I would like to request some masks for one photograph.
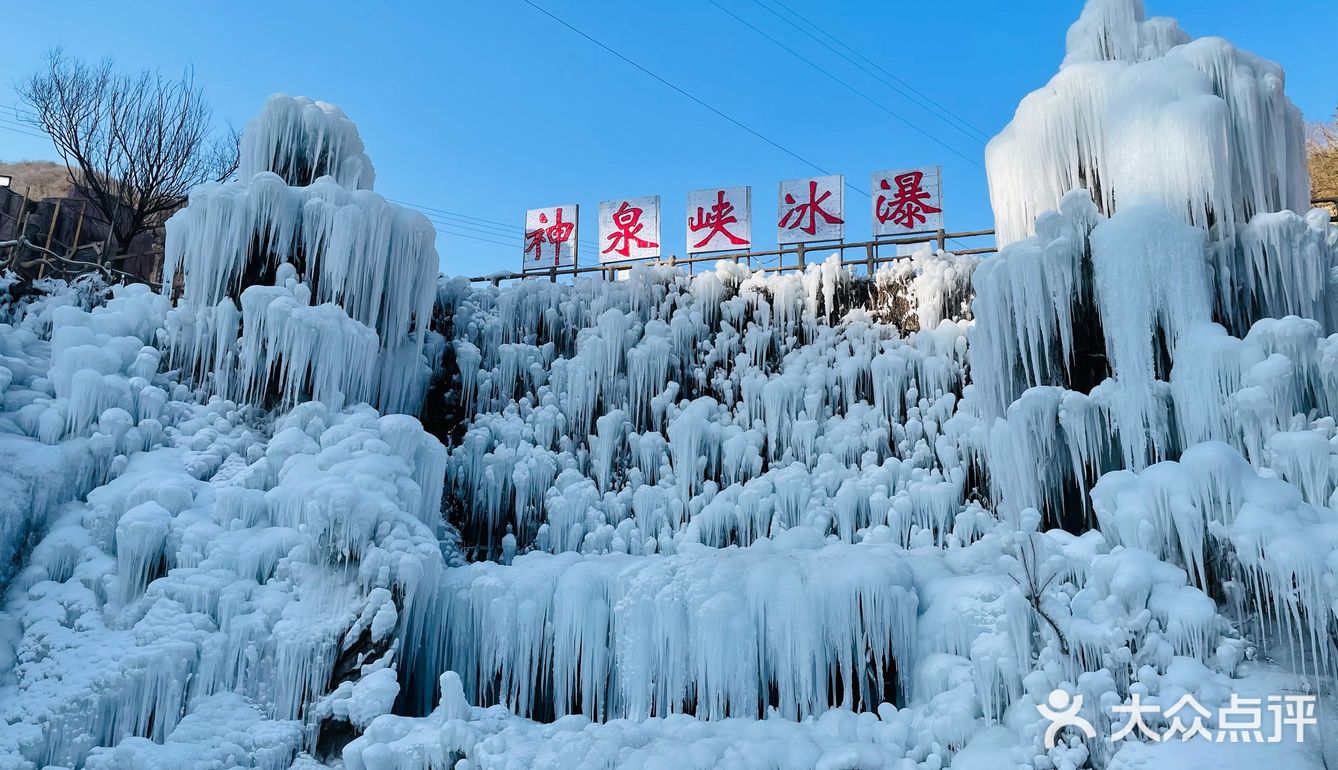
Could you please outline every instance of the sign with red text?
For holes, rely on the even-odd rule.
[[[657,258],[661,255],[660,218],[660,197],[656,195],[601,202],[599,212],[599,261],[603,263]]]
[[[873,233],[875,237],[901,235],[936,231],[943,228],[941,166],[929,166],[904,170],[877,172],[872,175]]]
[[[751,247],[751,188],[747,186],[712,188],[692,191],[688,194],[687,207],[687,253],[692,254],[732,250],[745,250]]]
[[[789,244],[818,241],[837,241],[843,238],[844,228],[843,193],[844,179],[839,175],[826,176],[785,181],[779,183],[778,229],[777,244]]]
[[[526,210],[524,236],[523,271],[547,270],[556,267],[572,267],[576,266],[578,233],[577,228],[579,210],[576,203],[556,206]]]

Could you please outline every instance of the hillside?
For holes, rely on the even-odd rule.
[[[70,185],[65,165],[49,161],[28,161],[6,162],[0,161],[0,176],[12,176],[11,188],[20,193],[27,192],[30,198],[41,199],[72,196],[74,188]]]

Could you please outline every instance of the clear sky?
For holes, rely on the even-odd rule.
[[[573,32],[521,0],[368,2],[263,0],[216,2],[53,2],[10,0],[0,14],[0,159],[54,158],[49,142],[15,131],[13,81],[30,71],[53,45],[90,59],[112,54],[123,67],[194,68],[220,119],[242,126],[275,90],[336,102],[356,121],[377,169],[376,189],[389,198],[435,209],[443,268],[448,274],[476,274],[519,267],[524,209],[573,201],[582,207],[582,242],[594,242],[598,201],[618,196],[661,194],[664,246],[683,255],[685,195],[690,188],[752,184],[757,245],[773,245],[777,181],[816,174],[812,167],[725,120]],[[823,47],[766,9],[785,12],[769,0],[690,0],[656,3],[609,0],[532,0],[546,10],[806,160],[863,188],[873,170],[939,163],[943,165],[946,227],[959,230],[991,227],[980,138],[957,129]],[[1064,32],[1080,11],[1080,2],[969,0],[956,2],[779,0],[988,136],[1008,122],[1020,97],[1047,81],[1062,59]],[[1333,0],[1146,0],[1148,14],[1172,16],[1193,36],[1219,35],[1285,66],[1290,96],[1311,120],[1331,116],[1338,100],[1334,53],[1338,6]],[[869,228],[869,200],[847,189],[848,239],[863,239]],[[855,88],[854,92],[794,56],[796,52]],[[593,261],[594,252],[583,247],[582,262]]]

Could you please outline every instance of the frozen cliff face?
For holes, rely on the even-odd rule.
[[[450,476],[461,529],[486,553],[495,553],[508,529],[519,545],[553,552],[618,550],[653,553],[686,542],[744,545],[799,525],[851,541],[860,527],[891,524],[903,541],[922,528],[944,539],[964,493],[965,469],[954,451],[941,447],[943,426],[965,385],[965,328],[959,301],[952,317],[941,317],[969,282],[975,259],[925,253],[863,285],[830,262],[812,265],[805,274],[769,277],[729,267],[691,277],[664,269],[634,269],[629,280],[612,285],[582,281],[571,287],[537,281],[500,290],[477,289],[452,297],[451,359],[458,370],[460,403],[467,415],[451,457]],[[903,336],[898,328],[852,304],[888,294],[905,298],[919,310],[915,325],[934,324]]]
[[[379,415],[366,405],[336,412],[317,402],[305,403],[268,423],[251,407],[215,397],[202,401],[158,368],[168,301],[142,286],[116,288],[106,304],[85,311],[70,291],[28,305],[0,329],[0,451],[6,459],[0,550],[6,561],[6,599],[0,614],[0,766],[144,766],[152,755],[180,767],[211,753],[256,767],[285,767],[302,745],[314,746],[325,721],[365,720],[388,709],[385,681],[351,711],[335,698],[327,712],[316,706],[327,690],[342,684],[355,696],[365,675],[409,681],[434,673],[441,635],[430,619],[443,559],[438,538],[445,449],[409,416]]]
[[[0,487],[0,580],[7,586],[0,622],[0,767],[288,767],[301,749],[327,754],[373,718],[394,708],[427,712],[442,655],[442,625],[433,620],[444,562],[440,512],[447,450],[410,415],[377,413],[367,402],[416,413],[430,369],[424,351],[440,352],[426,328],[435,295],[436,258],[430,224],[370,193],[371,169],[352,124],[335,108],[277,96],[248,130],[244,166],[257,172],[243,182],[202,186],[171,225],[168,285],[181,278],[181,299],[140,286],[114,287],[109,298],[46,282],[26,302],[4,307],[0,330],[0,455],[7,465]]]
[[[871,277],[852,275],[835,258],[782,277],[723,263],[702,274],[641,265],[623,281],[413,282],[428,270],[425,224],[370,193],[370,167],[352,128],[337,110],[280,96],[252,128],[243,183],[202,187],[171,227],[180,301],[130,286],[93,309],[69,292],[5,312],[0,324],[0,458],[23,458],[21,473],[0,485],[0,556],[15,554],[0,618],[0,767],[215,767],[476,770],[483,768],[1049,768],[1224,767],[1229,759],[1290,768],[1325,767],[1323,741],[1243,744],[1178,738],[1171,710],[1190,696],[1213,715],[1232,698],[1333,691],[1338,573],[1338,348],[1333,271],[1338,229],[1300,204],[1299,148],[1279,69],[1216,40],[1194,40],[1128,1],[1093,0],[1071,31],[1064,65],[989,148],[990,181],[1006,246],[987,260],[923,253]],[[1051,748],[1039,709],[1058,692],[1079,697],[1097,736],[1066,730]],[[435,438],[408,415],[383,415],[364,402],[414,410],[429,370],[439,360]],[[1167,741],[1111,738],[1133,698],[1160,711],[1148,725]],[[62,473],[76,481],[54,496],[43,487]]]
[[[276,94],[244,133],[239,181],[203,185],[192,191],[188,206],[169,220],[163,283],[170,288],[180,276],[183,296],[170,322],[174,359],[198,377],[211,376],[217,391],[250,403],[267,394],[288,406],[310,397],[335,407],[366,401],[390,411],[417,413],[430,372],[423,355],[438,269],[434,229],[422,214],[394,205],[370,190],[373,173],[355,126],[336,106]],[[277,379],[279,393],[267,393]]]

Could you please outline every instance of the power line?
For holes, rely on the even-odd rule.
[[[921,135],[979,168],[984,169],[982,164],[942,141],[937,137],[894,112],[862,91],[796,51],[731,11],[715,0],[707,0],[710,4],[745,26],[854,93]]]
[[[460,233],[455,233],[442,230],[436,231],[443,236],[461,237],[501,246],[512,247],[518,245],[513,243],[506,243],[482,237]]]
[[[823,29],[779,0],[772,0],[779,6],[821,34],[877,70],[876,73],[812,34],[759,0],[753,2],[813,40],[886,85],[890,88],[923,108],[973,140],[983,142],[988,141],[989,135],[919,90],[904,80]],[[941,111],[942,115],[936,114],[929,104]],[[904,91],[888,79],[904,87]],[[882,78],[878,73],[887,76]]]
[[[468,239],[499,246],[512,247],[523,241],[524,228],[490,219],[402,200],[386,198],[391,202],[417,209],[435,225],[438,233],[444,236]],[[827,173],[824,169],[709,105],[550,13],[529,0],[526,3],[590,41],[716,114],[822,173]],[[12,112],[19,120],[15,120],[0,116],[0,130],[6,130],[40,139],[49,139],[47,135],[32,132],[27,121],[36,115],[13,106],[0,105],[2,109]],[[598,251],[599,245],[596,240],[581,239],[577,242],[587,249]],[[847,186],[868,197],[869,193],[846,182]],[[493,238],[518,236],[516,241],[500,241]],[[454,232],[444,228],[461,228],[472,232]],[[8,125],[21,126],[14,129]]]
[[[452,221],[430,213],[426,210],[445,211],[403,201],[391,201],[418,210],[444,234],[470,238],[496,244],[514,247],[523,243],[524,229],[498,224],[491,226],[476,226],[470,223]],[[598,246],[595,241],[581,238],[578,242],[582,248],[597,250]],[[449,227],[469,230],[480,235],[468,233],[454,232],[444,229]],[[491,238],[509,238],[508,242],[501,242],[483,236],[491,236]],[[469,216],[452,213],[455,216]],[[482,220],[486,222],[493,220]]]
[[[473,216],[399,200],[387,199],[405,206],[420,210],[435,224],[444,227],[456,227],[491,236],[517,236],[517,243],[523,236],[523,228]],[[12,113],[21,120],[16,120],[0,114],[0,128],[38,138],[49,138],[45,135],[33,132],[26,121],[34,114],[20,110],[17,106],[7,105],[0,105],[0,110],[5,110]],[[443,229],[442,234],[464,237],[473,237],[463,233],[452,233]],[[594,247],[594,241],[587,242],[583,240],[582,244]],[[453,221],[447,217],[465,220],[460,222]],[[496,241],[486,241],[503,245],[515,245],[501,243]],[[487,240],[481,237],[476,240]]]
[[[5,130],[31,137],[41,139],[45,139],[50,138],[45,135],[33,132],[20,127],[13,127],[18,125],[0,118],[0,130]]]
[[[883,105],[865,94],[845,81],[834,75],[819,65],[803,56],[758,28],[727,9],[714,0],[708,0],[711,4],[716,6],[720,10],[754,31],[774,44],[786,50],[796,57],[808,64],[863,98],[906,125],[921,134],[925,136],[946,149],[971,163],[977,167],[983,170],[984,168],[980,163],[969,157],[935,137],[919,127],[911,123],[904,118],[891,111]],[[855,188],[848,183],[846,185],[856,189],[867,197],[869,197],[869,193],[859,188]],[[954,243],[965,248],[967,245],[962,243],[956,239],[949,239]],[[785,6],[779,0],[775,0],[777,3],[794,13],[792,10]],[[901,82],[900,79],[888,72],[889,76]],[[952,113],[939,105],[941,109],[951,115]],[[817,29],[817,27],[805,19],[805,22]],[[931,103],[938,104],[931,99],[928,99]],[[915,90],[908,85],[906,86],[913,91]],[[760,5],[759,0],[753,0]],[[767,10],[772,10],[763,6]],[[783,21],[788,21],[781,17]],[[875,68],[878,65],[874,64]],[[799,18],[803,18],[801,15]],[[823,41],[817,41],[821,43]],[[924,106],[922,103],[920,106]],[[941,118],[941,116],[935,116]],[[800,31],[803,32],[802,28]]]
[[[36,133],[41,129],[34,125],[36,114],[20,112],[16,107],[11,106],[3,108],[13,113],[13,117],[0,113],[0,124],[5,124],[11,126],[11,130],[40,138],[47,138],[45,134]]]
[[[571,24],[559,16],[552,13],[530,0],[521,1],[597,46],[723,119],[797,160],[825,175],[829,173],[820,166],[706,102]],[[848,183],[848,187],[868,196],[868,192]]]
[[[463,223],[441,219],[420,211],[426,216],[430,222],[439,228],[451,227],[464,229],[487,236],[510,239],[506,245],[516,246],[522,243],[524,239],[524,229],[517,229],[505,231],[491,230],[483,228],[475,228]],[[579,239],[578,242],[583,248],[596,249],[597,247],[594,241],[586,239]],[[409,206],[416,209],[416,206]],[[455,233],[461,235],[465,234]]]
[[[484,219],[410,203],[405,201],[392,201],[419,210],[436,226],[437,232],[444,236],[466,238],[496,245],[512,247],[518,245],[523,237],[523,228],[516,228]],[[49,139],[46,135],[23,129],[18,122],[0,115],[0,130],[8,131],[40,139]],[[461,222],[452,221],[444,217],[428,213],[428,211],[439,211],[448,215],[468,220],[476,220],[480,223],[490,223],[478,225],[469,221]],[[512,235],[516,236],[515,241],[505,242],[484,236],[504,237]],[[581,244],[593,249],[596,245],[594,241],[581,240]],[[458,228],[473,232],[454,232],[445,228]]]
[[[508,228],[512,228],[513,225],[496,220],[492,220],[433,207],[390,198],[386,198],[390,201],[422,210],[461,218]]]
[[[420,211],[431,222],[438,225],[456,227],[496,237],[504,237],[513,235],[520,236],[521,232],[502,231],[499,229],[494,229],[474,227],[467,224],[438,218]]]
[[[492,220],[401,200],[388,198],[389,201],[418,210],[435,223],[448,226],[465,228],[492,235],[515,236],[518,240],[524,237],[524,228]],[[596,248],[596,240],[581,237],[578,242],[591,248]],[[464,221],[452,221],[457,218]]]

